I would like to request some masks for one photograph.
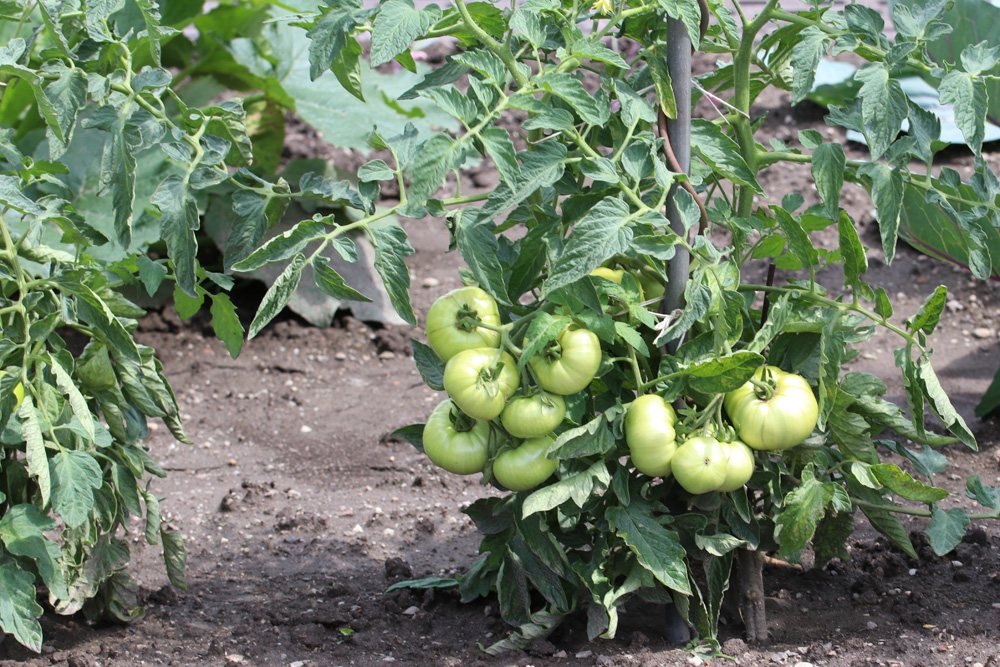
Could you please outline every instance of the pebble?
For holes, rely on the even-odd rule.
[[[555,653],[552,657],[558,659],[566,658],[568,653],[564,650],[559,650],[559,651]]]
[[[440,281],[433,277],[426,277],[422,282],[422,287],[427,288],[431,288],[440,285]]]
[[[947,300],[946,306],[949,311],[954,312],[964,310],[965,306],[959,301],[955,299]]]
[[[956,568],[962,568],[964,565],[962,561],[956,560],[951,560],[951,565]]]
[[[802,661],[804,662],[799,662],[795,663],[794,667],[814,667],[812,663]]]
[[[387,350],[382,352],[378,355],[380,359],[388,360],[389,359],[394,359],[396,355],[391,351]]]
[[[992,329],[984,327],[973,329],[972,334],[973,336],[979,339],[985,339],[992,338],[996,335]]]
[[[225,656],[227,662],[235,664],[239,664],[245,662],[244,656],[239,654],[230,654]]]
[[[868,621],[866,624],[867,629],[870,630],[874,630],[878,627],[877,623],[876,623],[872,621]]]
[[[310,426],[306,425],[302,425],[300,428],[300,432],[303,433],[309,433],[313,430]]]
[[[687,663],[693,667],[701,667],[705,665],[705,661],[701,658],[697,656],[693,656],[687,659]]]
[[[333,355],[336,360],[338,360],[342,361],[347,359],[347,357],[346,353],[342,352],[337,352]]]
[[[420,611],[419,607],[415,606],[409,606],[406,610],[402,611],[403,615],[412,616],[416,615]]]
[[[590,658],[593,654],[593,652],[589,650],[583,650],[585,651],[578,652],[575,657],[578,659],[583,659]]]

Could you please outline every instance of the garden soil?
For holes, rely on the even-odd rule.
[[[340,665],[489,666],[610,665],[620,667],[705,664],[698,658],[664,641],[664,608],[650,604],[627,604],[616,638],[587,641],[584,618],[570,618],[547,639],[520,651],[491,658],[481,650],[508,633],[494,598],[461,605],[453,591],[385,591],[399,579],[460,574],[477,555],[477,533],[460,508],[477,498],[495,493],[474,477],[460,477],[438,470],[410,445],[389,436],[399,426],[423,421],[443,396],[426,388],[415,371],[408,340],[424,336],[418,328],[370,326],[345,314],[328,330],[309,328],[293,317],[277,321],[249,344],[235,361],[211,335],[206,318],[183,323],[169,309],[141,321],[140,341],[154,347],[176,392],[192,446],[177,443],[155,423],[147,445],[170,476],[152,483],[171,525],[184,535],[189,553],[187,592],[168,585],[158,548],[145,546],[139,524],[132,528],[133,571],[145,603],[145,617],[126,626],[46,613],[42,620],[46,641],[40,656],[7,639],[0,647],[0,666],[133,667],[139,665],[321,667]],[[921,533],[925,519],[904,517],[922,559],[912,561],[869,528],[862,518],[849,546],[850,560],[804,571],[773,561],[764,568],[770,644],[745,645],[738,618],[723,618],[724,650],[740,665],[1000,666],[1000,521],[970,526],[961,545],[945,557],[934,556]],[[948,311],[930,340],[941,381],[979,438],[979,453],[955,444],[945,449],[952,465],[937,480],[956,494],[947,503],[973,509],[963,492],[965,476],[975,473],[991,486],[1000,482],[1000,429],[995,421],[978,420],[971,411],[1000,364],[1000,288],[973,280],[966,272],[918,255],[903,244],[891,267],[885,266],[866,194],[847,189],[842,203],[861,227],[871,265],[869,280],[893,296],[898,321],[915,312],[939,283],[949,286]],[[449,237],[440,219],[403,222],[417,252],[410,259],[415,307],[422,315],[435,298],[459,285],[460,257],[446,252]],[[791,109],[786,96],[775,94],[754,111],[767,112],[766,133],[796,145],[796,130],[814,128],[839,141],[840,131],[825,127],[818,109],[804,105]],[[899,344],[881,332],[861,347],[861,355],[844,369],[872,372],[887,381],[890,399],[904,401],[891,350]],[[768,192],[800,192],[810,204],[817,200],[807,169],[783,166],[759,174]],[[333,153],[302,131],[296,151],[332,155],[346,167],[358,157]],[[463,192],[492,188],[497,178],[485,164],[463,184]],[[958,150],[944,158],[967,176],[971,161]],[[839,276],[821,271],[820,280],[836,291]],[[849,157],[864,158],[864,147],[848,144]],[[816,238],[832,248],[837,238],[817,233]],[[252,317],[253,294],[243,315]]]

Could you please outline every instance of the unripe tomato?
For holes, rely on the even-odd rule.
[[[13,389],[13,393],[16,399],[15,411],[20,405],[23,401],[25,394],[23,383],[19,382]],[[6,372],[0,369],[0,377],[2,377]]]
[[[505,429],[510,435],[520,438],[534,438],[549,434],[564,420],[566,409],[564,399],[558,395],[541,391],[529,396],[516,396],[508,402],[501,415],[501,421]]]
[[[691,494],[702,494],[717,490],[726,482],[727,462],[727,452],[715,438],[704,436],[698,436],[686,440],[675,452],[671,462],[672,474],[679,484]]]
[[[625,417],[625,429],[626,441],[630,449],[631,461],[638,471],[649,476],[662,477],[671,474],[671,461],[677,449],[675,429],[676,415],[672,406],[657,394],[648,394],[636,398],[629,407]]]
[[[458,409],[451,400],[446,399],[437,406],[429,417],[423,431],[423,448],[429,459],[444,470],[461,475],[474,474],[483,470],[488,460],[488,449],[489,427],[488,422],[472,419],[458,414]]]
[[[497,456],[493,463],[493,474],[497,482],[511,491],[523,491],[531,489],[548,479],[555,471],[558,466],[558,461],[546,458],[546,453],[555,440],[549,436],[525,440],[517,448],[506,451]]]
[[[447,361],[457,353],[463,350],[479,348],[498,348],[500,344],[500,333],[492,330],[463,323],[463,317],[470,316],[492,326],[500,326],[500,319],[496,302],[488,293],[478,287],[465,287],[451,291],[436,300],[428,311],[426,329],[429,344],[443,361]]]
[[[487,420],[493,419],[500,415],[508,399],[515,391],[519,383],[519,376],[515,360],[508,354],[499,349],[489,348],[480,348],[460,351],[449,360],[445,367],[443,382],[445,390],[460,409],[474,419]]]
[[[727,394],[724,401],[725,408],[741,440],[754,449],[763,450],[783,450],[799,444],[813,432],[818,418],[818,404],[810,386],[804,378],[772,366],[760,368],[753,376],[755,380],[762,381],[766,369],[776,386],[771,398],[763,398],[758,395],[758,388],[748,381],[745,385]]]
[[[727,456],[726,476],[722,485],[717,490],[721,492],[731,492],[742,487],[749,481],[753,474],[755,466],[753,451],[741,441],[736,440],[731,442],[720,442]]]
[[[655,299],[661,297],[665,292],[665,285],[655,278],[643,272],[638,273],[638,280],[645,300]]]
[[[546,347],[542,352],[531,358],[530,363],[542,388],[550,392],[561,395],[568,395],[576,393],[587,387],[593,379],[601,363],[601,353],[600,342],[597,335],[587,329],[568,327],[560,335],[552,345]]]

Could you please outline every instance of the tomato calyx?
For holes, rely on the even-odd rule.
[[[563,350],[561,345],[557,339],[547,344],[540,353],[540,355],[552,361],[557,361],[561,359]]]
[[[751,378],[749,380],[752,384],[754,388],[754,393],[757,398],[764,402],[770,401],[777,389],[777,381],[770,369],[766,368],[763,373],[761,379]]]
[[[482,324],[474,307],[467,303],[462,303],[455,315],[455,327],[466,332],[472,332]]]
[[[456,406],[454,406],[450,413],[450,420],[456,432],[462,433],[472,431],[476,425],[477,421],[463,412]]]

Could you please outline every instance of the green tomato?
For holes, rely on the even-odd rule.
[[[423,431],[423,448],[429,459],[444,470],[461,475],[474,474],[483,470],[488,460],[489,425],[486,421],[474,420],[460,414],[457,408],[451,400],[446,399],[439,404],[430,415]]]
[[[508,398],[513,394],[519,383],[519,376],[516,362],[508,353],[492,348],[479,348],[457,352],[446,364],[444,374],[444,388],[458,407],[469,416],[481,420],[490,420],[499,416],[503,410]]]
[[[664,295],[665,291],[665,285],[655,278],[643,272],[638,272],[638,281],[644,295],[644,300],[649,300],[658,298]]]
[[[587,387],[593,379],[601,363],[601,349],[598,337],[587,329],[567,327],[555,341],[538,354],[530,359],[530,363],[541,387],[547,391],[564,396],[576,393]]]
[[[501,422],[506,431],[511,435],[519,438],[534,438],[549,434],[564,420],[566,409],[564,399],[558,395],[542,391],[530,396],[516,396],[508,402],[501,415]]]
[[[602,266],[597,268],[590,272],[590,275],[601,277],[617,284],[621,284],[624,274],[624,270],[620,269],[614,269]]]
[[[493,462],[493,474],[497,482],[511,491],[524,491],[534,488],[549,478],[555,471],[558,466],[558,461],[546,458],[546,453],[555,440],[550,435],[526,440],[516,448],[502,452]]]
[[[723,485],[726,480],[728,459],[726,449],[714,438],[703,435],[687,439],[677,450],[671,461],[672,474],[679,484],[691,494],[702,494],[717,490]]]
[[[471,326],[462,321],[464,317],[473,317],[486,324],[493,326],[500,326],[500,319],[497,305],[493,297],[479,287],[465,287],[451,291],[436,300],[429,310],[427,316],[426,330],[429,344],[443,361],[447,361],[457,353],[463,350],[481,348],[497,348],[501,345],[499,332],[481,327]]]
[[[734,491],[742,487],[749,481],[753,474],[755,466],[754,451],[741,441],[736,440],[731,442],[720,442],[727,455],[726,477],[722,485],[717,490],[721,492],[729,492]]]
[[[625,429],[626,441],[629,447],[632,463],[639,472],[654,477],[663,477],[671,474],[671,461],[677,449],[675,428],[676,415],[672,406],[657,394],[648,394],[636,398],[629,407],[625,417]]]
[[[754,449],[769,451],[786,449],[799,444],[811,434],[816,425],[818,417],[818,404],[810,386],[804,378],[772,366],[759,368],[753,376],[755,380],[762,381],[766,369],[776,386],[770,398],[758,396],[758,389],[750,382],[727,394],[724,401],[725,408],[741,440]]]

